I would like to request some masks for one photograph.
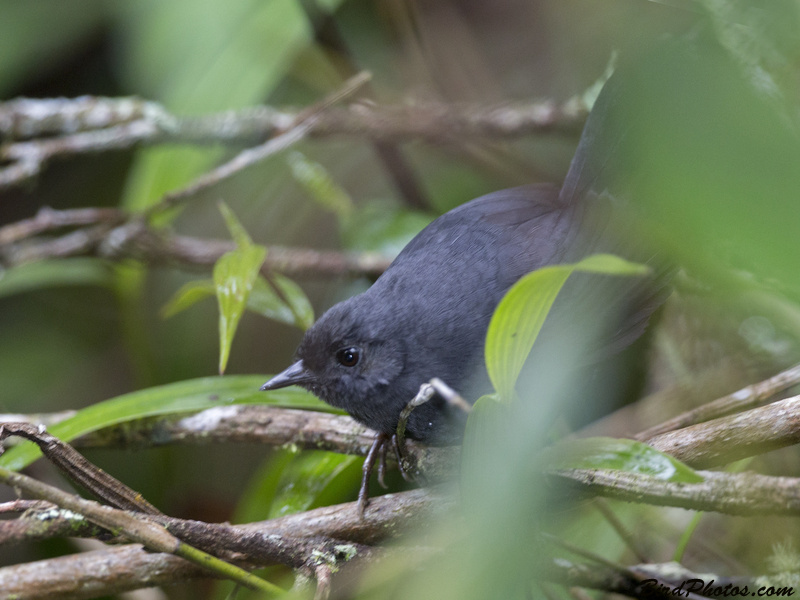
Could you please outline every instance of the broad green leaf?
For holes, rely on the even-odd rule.
[[[325,505],[346,501],[357,487],[361,472],[361,458],[321,451],[300,452],[294,445],[273,454],[251,480],[237,507],[233,522],[242,523],[258,521],[303,511],[316,506]],[[340,489],[335,489],[337,484],[341,484]]]
[[[215,288],[213,280],[209,279],[190,281],[183,285],[161,309],[160,314],[162,318],[168,318],[192,306],[201,300],[215,295]]]
[[[67,442],[81,435],[107,427],[142,418],[177,413],[183,413],[236,404],[265,404],[330,412],[337,412],[309,393],[294,387],[262,393],[259,388],[269,377],[265,375],[238,376],[210,377],[188,380],[132,392],[82,409],[73,417],[48,428],[50,433]],[[0,466],[17,470],[25,467],[38,458],[41,453],[33,443],[25,442],[12,448],[0,457]]]
[[[604,469],[625,471],[647,475],[663,480],[687,483],[696,483],[704,480],[697,472],[675,458],[663,453],[648,445],[634,440],[600,437],[563,441],[543,453],[548,466],[563,469]]]
[[[220,375],[225,370],[236,329],[247,304],[247,301],[266,255],[266,248],[259,246],[246,246],[225,254],[215,264],[213,275],[219,310],[220,359],[219,364]]]
[[[486,351],[486,361],[489,377],[496,390],[503,399],[511,399],[514,394],[514,386],[526,359],[557,295],[572,271],[568,266],[553,266],[540,269],[526,276],[511,288],[498,306],[493,316],[487,334]]]
[[[334,213],[340,220],[345,222],[353,214],[354,204],[348,193],[332,179],[324,167],[318,163],[309,159],[299,152],[295,151],[289,154],[287,160],[295,179],[300,183],[311,198],[324,208]]]
[[[273,518],[304,511],[312,507],[323,490],[349,467],[361,461],[358,457],[322,451],[309,451],[299,455],[284,469],[274,497],[270,506],[267,518]]]
[[[85,285],[108,286],[112,281],[112,274],[105,262],[99,259],[91,258],[69,258],[56,260],[46,260],[27,264],[5,270],[0,268],[0,297],[12,295],[45,288],[72,285]]]
[[[273,501],[277,494],[284,470],[288,467],[300,452],[296,445],[274,450],[251,478],[244,492],[240,497],[231,521],[233,523],[249,523],[267,519]]]
[[[648,272],[648,268],[612,255],[600,254],[590,256],[574,264],[548,266],[530,273],[518,281],[503,298],[496,309],[488,328],[485,353],[487,369],[491,381],[501,398],[507,400],[513,398],[516,381],[531,349],[558,294],[570,275],[575,271],[621,275],[641,275]]]
[[[256,280],[248,300],[247,309],[267,317],[287,324],[294,325],[304,330],[308,329],[314,323],[314,315],[313,308],[301,288],[293,281],[277,273],[270,275],[273,284],[280,290],[282,298],[278,296],[273,287],[260,275]]]

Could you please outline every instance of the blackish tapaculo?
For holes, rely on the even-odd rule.
[[[613,252],[631,259],[649,261],[652,256],[635,243],[618,239],[619,230],[628,229],[627,218],[609,189],[609,165],[625,132],[610,131],[605,112],[611,102],[607,88],[596,101],[563,186],[534,185],[495,192],[468,202],[439,217],[415,237],[367,291],[331,307],[306,333],[296,353],[297,362],[262,386],[265,391],[294,384],[302,386],[330,404],[343,409],[360,422],[386,435],[395,432],[400,412],[417,393],[422,384],[437,376],[472,402],[488,388],[483,360],[486,331],[494,309],[508,289],[524,275],[542,266],[577,260],[595,252]],[[589,304],[603,304],[600,317],[622,320],[607,327],[605,346],[613,351],[637,339],[663,295],[659,286],[632,282],[602,283],[614,277],[586,276],[584,283],[566,287],[557,302],[565,313]],[[463,424],[441,400],[435,400],[415,409],[408,422],[407,436],[430,443],[444,443],[458,436]]]

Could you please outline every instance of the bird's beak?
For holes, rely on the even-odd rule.
[[[260,390],[265,391],[278,389],[297,384],[307,383],[315,379],[314,375],[305,368],[302,360],[295,363],[277,375],[261,386]]]

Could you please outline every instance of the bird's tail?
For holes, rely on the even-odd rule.
[[[615,181],[618,175],[619,157],[629,126],[621,117],[622,77],[616,73],[608,79],[595,102],[586,122],[577,148],[559,194],[559,202],[567,204],[575,204],[589,197],[609,192],[615,194]]]

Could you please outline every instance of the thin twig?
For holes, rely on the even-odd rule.
[[[547,472],[555,480],[567,484],[575,491],[635,502],[744,516],[784,515],[791,516],[800,516],[800,478],[766,476],[750,472],[736,473],[723,473],[707,471],[696,471],[704,480],[700,482],[675,482],[633,472],[596,469],[561,469]]]
[[[146,213],[148,217],[168,209],[203,190],[214,185],[271,156],[287,149],[301,140],[307,135],[313,124],[313,119],[298,124],[286,132],[271,139],[262,145],[243,151],[229,161],[203,174],[187,186],[175,192],[166,195],[160,202],[149,209]]]
[[[778,393],[800,383],[800,363],[764,381],[750,385],[733,393],[691,410],[650,428],[637,434],[636,439],[645,440],[652,438],[657,435],[748,409],[757,406]]]
[[[78,211],[46,211],[44,217],[38,216],[0,228],[0,264],[7,268],[47,259],[91,255],[112,260],[123,260],[133,258],[152,265],[166,264],[198,269],[209,269],[224,254],[235,248],[234,242],[227,240],[207,239],[178,235],[167,230],[157,229],[137,219],[116,228],[118,213],[112,209],[85,209]],[[348,253],[276,246],[270,246],[262,269],[262,273],[279,272],[291,276],[378,276],[387,268],[391,259],[376,253]],[[51,239],[27,238],[81,220],[88,226]]]
[[[42,207],[33,218],[18,221],[0,228],[0,246],[17,242],[26,238],[59,228],[75,226],[92,225],[103,223],[114,225],[122,222],[126,218],[123,212],[117,209],[107,208],[90,208],[63,210],[55,210],[49,207]]]
[[[608,505],[607,501],[603,498],[595,498],[593,504],[608,522],[617,534],[623,541],[639,562],[644,563],[650,562],[636,539]]]
[[[0,150],[0,162],[8,163],[0,169],[0,189],[18,185],[37,176],[51,160],[81,154],[106,152],[167,143],[249,145],[291,131],[308,109],[293,113],[263,106],[196,117],[179,117],[171,114],[158,104],[130,98],[82,98],[73,99],[19,99],[0,104],[0,136],[11,141]],[[410,104],[399,106],[380,106],[362,103],[343,108],[329,108],[304,121],[303,135],[322,137],[348,135],[380,140],[399,141],[421,139],[439,143],[467,138],[500,138],[517,137],[548,131],[578,131],[588,112],[581,102],[570,102],[560,105],[551,101],[536,102],[490,106],[457,106],[442,104]]]
[[[693,467],[707,468],[728,464],[737,460],[800,443],[800,396],[795,396],[738,414],[701,423],[651,437],[645,442],[657,449],[673,456]]]
[[[44,426],[37,426],[27,423],[0,423],[0,442],[10,436],[22,437],[37,444],[46,458],[55,465],[71,480],[115,508],[148,514],[162,514],[138,493],[87,460],[72,447],[46,432]],[[2,454],[2,446],[0,446],[0,454]]]
[[[0,482],[40,499],[46,500],[84,516],[94,523],[111,531],[120,532],[130,540],[143,544],[149,549],[176,555],[224,577],[233,579],[248,587],[268,593],[274,593],[282,591],[274,585],[243,570],[188,545],[169,533],[163,527],[126,512],[83,499],[19,473],[0,467]]]
[[[265,159],[289,148],[304,138],[311,130],[319,116],[333,105],[357,92],[372,77],[368,72],[362,72],[347,80],[343,86],[316,104],[300,112],[288,130],[260,145],[243,151],[228,162],[202,175],[189,185],[176,192],[166,195],[159,203],[148,209],[145,216],[148,217],[173,207],[178,203],[206,188],[216,184]]]
[[[0,514],[17,513],[21,513],[30,510],[35,510],[39,511],[56,507],[53,504],[45,501],[37,500],[32,500],[16,499],[18,500],[0,503]]]
[[[251,564],[288,564],[294,566],[305,557],[314,571],[318,565],[327,564],[336,568],[362,554],[359,544],[372,544],[402,535],[411,524],[423,519],[452,512],[455,506],[453,498],[427,490],[415,490],[375,498],[363,518],[357,516],[353,503],[325,507],[273,520],[239,526],[205,524],[162,517],[163,522],[180,536],[199,541],[212,537],[218,541],[232,531],[237,535],[228,538],[226,542],[253,549],[259,546],[272,552],[252,552]],[[74,590],[91,591],[96,596],[112,595],[123,591],[178,582],[208,576],[207,571],[171,555],[142,551],[139,545],[128,545],[0,569],[0,588],[4,594],[19,594],[21,598],[84,598]]]

